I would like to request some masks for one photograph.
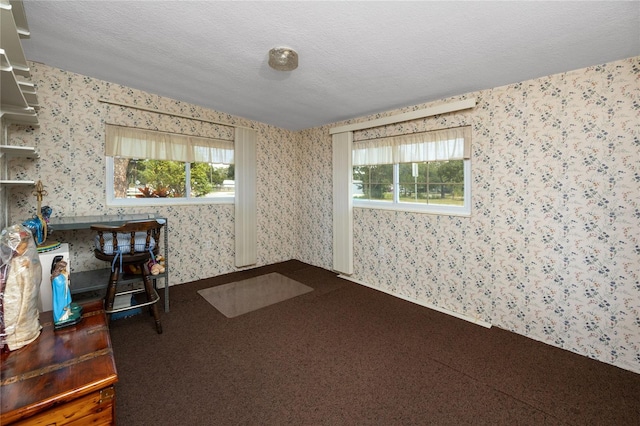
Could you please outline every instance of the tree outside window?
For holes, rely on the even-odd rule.
[[[114,194],[116,198],[183,198],[189,189],[189,197],[212,197],[218,195],[233,195],[234,166],[230,165],[202,163],[186,163],[178,161],[118,158],[114,158]],[[187,173],[190,175],[189,186],[186,185]]]
[[[461,206],[464,202],[464,160],[459,160],[426,162],[362,166],[353,167],[354,198],[361,200],[394,201],[394,192],[398,193],[398,202],[454,205]],[[394,168],[398,168],[398,176],[397,181],[394,180]]]

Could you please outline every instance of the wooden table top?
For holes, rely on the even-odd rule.
[[[79,324],[54,331],[52,311],[45,312],[40,315],[40,322],[43,328],[39,337],[32,343],[17,350],[1,354],[0,397],[0,424],[6,424],[35,414],[114,384],[117,380],[117,375],[106,318],[101,300],[83,304],[82,320]]]

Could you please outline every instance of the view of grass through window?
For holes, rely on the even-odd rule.
[[[225,197],[234,196],[235,187],[234,174],[234,165],[199,163],[187,163],[176,161],[118,158],[114,158],[114,194],[116,198],[176,198]],[[190,177],[187,183],[187,173]]]
[[[409,203],[436,204],[460,206],[464,205],[464,160],[451,160],[445,161],[375,165],[353,167],[353,197],[358,199],[394,202],[394,192],[397,192],[397,201]],[[394,180],[394,168],[397,168],[397,176]]]

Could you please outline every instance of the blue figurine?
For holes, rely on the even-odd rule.
[[[33,218],[25,220],[22,225],[29,229],[32,233],[35,241],[38,246],[43,244],[46,239],[44,224],[44,220],[38,216],[34,216]]]
[[[68,279],[67,262],[62,259],[53,265],[53,269],[51,277],[52,287],[53,310],[54,328],[60,328],[76,324],[81,320],[82,307],[72,302]]]
[[[52,209],[48,206],[41,207],[43,196],[47,195],[47,191],[45,191],[42,182],[38,181],[35,186],[35,191],[32,192],[37,198],[37,213],[34,217],[23,222],[23,226],[24,226],[30,229],[34,237],[37,246],[41,246],[47,240],[47,224],[52,211]]]
[[[22,224],[29,229],[32,233],[37,246],[41,245],[46,241],[48,232],[48,225],[49,219],[52,213],[51,207],[47,206],[43,206],[40,211],[41,215],[35,215],[33,218],[25,220]]]

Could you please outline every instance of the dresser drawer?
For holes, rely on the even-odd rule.
[[[16,425],[54,425],[58,426],[63,425],[83,425],[87,424],[98,425],[112,425],[114,422],[115,400],[115,391],[113,386],[104,389],[74,400],[60,406],[54,407],[46,411],[24,420],[13,423]]]

